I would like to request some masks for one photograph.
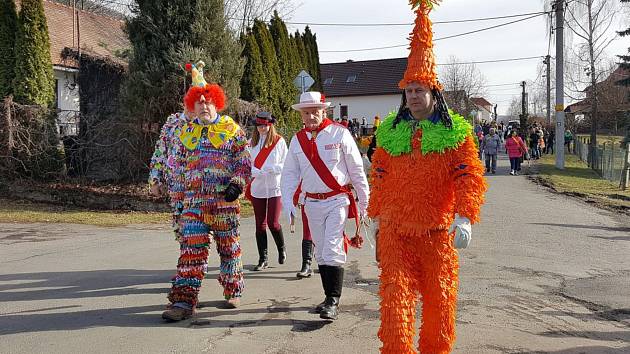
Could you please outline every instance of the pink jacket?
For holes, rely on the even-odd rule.
[[[520,137],[516,137],[514,138],[510,136],[506,139],[505,144],[506,148],[509,158],[515,158],[520,157],[523,155],[524,151],[528,151],[523,141]]]

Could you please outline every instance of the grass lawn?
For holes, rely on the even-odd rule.
[[[603,135],[597,135],[597,140],[598,146],[603,144],[604,143],[610,144],[611,143],[617,144],[621,142],[624,138],[623,136]],[[585,138],[590,138],[590,135],[584,134],[580,134],[576,136],[578,137]]]
[[[0,223],[65,223],[84,224],[102,226],[120,226],[132,224],[169,224],[171,220],[170,213],[160,212],[116,211],[97,211],[75,208],[69,208],[62,206],[4,199],[0,199]],[[249,201],[243,199],[241,202],[241,217],[247,217],[253,215],[253,210]]]
[[[538,177],[546,184],[552,187],[559,192],[575,195],[594,202],[603,206],[619,210],[626,210],[630,211],[630,190],[623,191],[619,189],[619,184],[601,178],[583,162],[573,155],[566,155],[565,170],[559,170],[555,168],[555,156],[551,155],[545,155],[538,161],[537,168],[539,172]]]

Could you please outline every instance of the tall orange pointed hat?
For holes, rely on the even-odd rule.
[[[410,42],[410,52],[406,71],[403,78],[399,83],[399,88],[404,89],[410,82],[417,82],[426,84],[433,88],[443,89],[437,80],[436,62],[433,51],[433,40],[432,23],[429,18],[429,14],[435,5],[437,5],[443,0],[408,0],[416,14],[415,26],[409,38]]]

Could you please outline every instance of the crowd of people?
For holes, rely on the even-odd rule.
[[[502,146],[510,159],[510,175],[518,175],[523,161],[531,159],[535,160],[539,159],[545,154],[554,154],[555,144],[555,131],[536,122],[521,130],[517,122],[512,122],[509,124],[482,121],[481,123],[475,125],[474,131],[479,143],[479,159],[485,159],[486,167],[486,172],[492,173],[496,173],[496,158]],[[564,145],[571,151],[572,143],[574,139],[570,130],[566,130],[564,137]]]
[[[357,118],[348,119],[348,117],[344,116],[340,118],[334,118],[333,121],[342,125],[348,129],[353,137],[356,139],[363,137],[372,135],[375,130],[377,129],[380,124],[380,118],[377,114],[374,118],[373,124],[370,126],[367,121],[367,119],[363,116],[360,123]]]

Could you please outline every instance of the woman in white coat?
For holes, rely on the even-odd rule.
[[[288,150],[286,142],[276,131],[274,125],[275,119],[269,112],[261,112],[257,114],[255,122],[256,128],[250,141],[252,165],[252,180],[247,192],[247,197],[251,200],[254,210],[256,226],[256,239],[259,256],[259,261],[254,270],[259,271],[268,267],[267,227],[269,228],[278,250],[278,264],[284,264],[286,257],[285,243],[281,226],[279,220],[282,208],[280,186],[281,174]]]

